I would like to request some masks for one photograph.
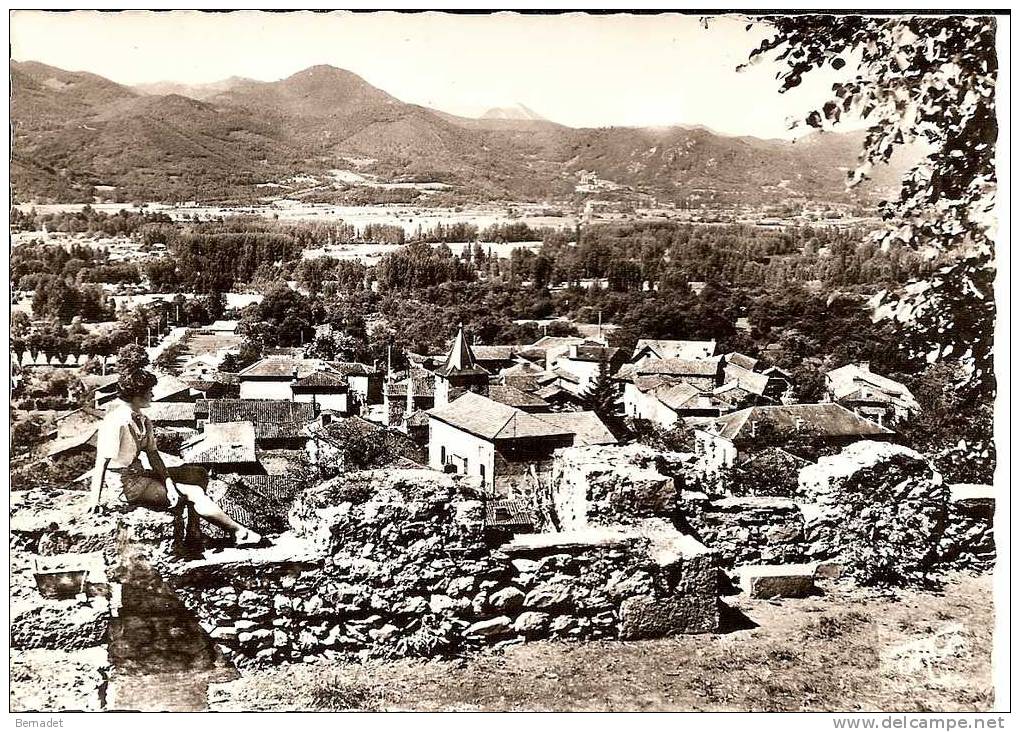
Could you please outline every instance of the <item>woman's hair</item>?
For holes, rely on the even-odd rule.
[[[133,398],[144,394],[153,388],[156,384],[158,380],[156,376],[150,372],[140,368],[129,372],[121,373],[118,383],[118,394],[119,398],[125,401],[129,401]]]

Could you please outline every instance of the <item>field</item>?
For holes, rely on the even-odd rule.
[[[736,710],[743,711],[985,711],[994,708],[991,659],[993,629],[992,576],[951,575],[942,593],[907,591],[881,593],[832,584],[823,596],[801,600],[766,601],[728,598],[735,610],[727,633],[636,642],[603,642],[583,644],[545,642],[516,645],[466,659],[447,661],[404,661],[356,666],[306,664],[253,673],[233,682],[210,686],[210,708],[222,710],[333,710],[346,709],[467,710],[680,711]]]

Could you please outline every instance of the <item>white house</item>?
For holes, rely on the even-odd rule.
[[[317,371],[327,370],[326,364],[322,360],[300,358],[292,356],[269,356],[253,364],[239,372],[239,394],[241,399],[268,399],[291,400],[293,395],[291,385],[294,381],[308,376]]]
[[[331,371],[321,370],[295,380],[290,385],[293,402],[306,402],[316,404],[319,409],[334,411],[346,415],[350,410],[348,380],[342,375]]]
[[[714,355],[717,347],[716,341],[671,340],[661,339],[639,339],[636,344],[630,362],[637,362],[644,358],[693,360],[710,358]]]
[[[888,424],[907,419],[919,410],[918,402],[909,389],[904,385],[892,379],[872,372],[868,362],[854,363],[825,373],[826,392],[830,399],[880,424]]]
[[[551,468],[552,453],[558,448],[571,446],[574,442],[574,433],[536,415],[498,403],[472,392],[465,392],[453,401],[429,410],[429,466],[438,470],[451,469],[460,474],[478,476],[486,488],[496,495],[504,495],[511,491],[506,487],[515,477],[524,479],[531,471],[546,472]]]

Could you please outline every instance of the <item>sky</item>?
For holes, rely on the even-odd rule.
[[[73,71],[89,71],[126,85],[156,82],[208,83],[235,75],[272,82],[316,64],[327,64],[346,69],[401,100],[465,116],[479,116],[489,108],[521,103],[550,120],[573,127],[703,125],[723,134],[790,138],[805,131],[789,131],[789,119],[800,118],[827,98],[836,72],[809,74],[801,88],[779,95],[774,63],[757,64],[738,74],[736,68],[767,33],[761,26],[746,30],[747,19],[719,15],[704,26],[697,15],[525,15],[510,13],[459,15],[436,13],[275,13],[244,11],[227,13],[126,11],[121,13],[14,11],[11,20],[11,57],[18,61],[33,60]]]

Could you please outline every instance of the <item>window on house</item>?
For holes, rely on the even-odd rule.
[[[480,470],[480,476],[484,482],[486,478],[486,474],[485,465],[483,464],[479,466]]]
[[[446,449],[445,446],[441,446],[440,451],[440,461],[442,465],[446,465],[447,461]]]

